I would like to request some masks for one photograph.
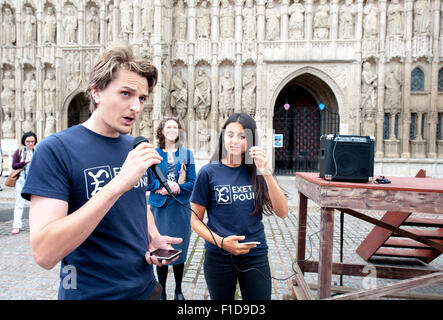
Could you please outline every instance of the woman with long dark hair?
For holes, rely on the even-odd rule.
[[[234,113],[226,121],[220,133],[218,147],[209,164],[204,165],[199,171],[191,198],[191,206],[198,216],[191,215],[191,225],[194,231],[206,240],[205,249],[204,274],[212,300],[234,300],[237,281],[239,284],[243,299],[270,300],[272,288],[267,246],[262,219],[263,214],[270,215],[274,213],[283,219],[288,216],[288,206],[286,196],[271,173],[266,152],[258,146],[257,129],[254,119],[244,113]],[[206,210],[208,214],[207,226],[202,222]],[[245,242],[254,242],[246,245]]]
[[[175,117],[168,116],[163,118],[158,127],[156,133],[156,137],[158,141],[158,147],[155,149],[163,159],[159,166],[163,172],[168,181],[168,185],[175,196],[181,202],[189,206],[189,199],[194,186],[195,176],[195,168],[194,159],[192,151],[181,146],[180,135],[183,131],[179,119]],[[182,250],[179,259],[169,264],[172,265],[175,279],[175,300],[186,300],[183,295],[181,286],[184,272],[184,265],[186,261],[191,232],[190,221],[191,211],[178,204],[177,201],[169,196],[165,188],[161,186],[159,181],[156,178],[153,183],[148,188],[151,192],[149,199],[149,204],[155,220],[156,225],[160,233],[184,239],[180,244],[174,245],[174,248]],[[162,287],[161,299],[166,300],[167,296],[166,291],[166,284],[168,273],[168,265],[156,267],[158,280]]]
[[[16,234],[19,233],[22,226],[22,217],[24,209],[25,201],[21,196],[21,192],[26,181],[27,176],[35,146],[37,142],[37,137],[35,133],[31,131],[23,133],[21,141],[22,147],[16,150],[13,156],[12,169],[18,169],[23,168],[19,175],[19,177],[16,182],[15,189],[15,197],[14,216],[12,234]]]

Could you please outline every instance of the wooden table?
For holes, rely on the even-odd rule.
[[[299,203],[297,261],[302,272],[318,272],[317,298],[321,299],[331,297],[331,282],[332,274],[366,276],[365,265],[332,263],[333,249],[334,210],[337,210],[382,227],[401,235],[426,244],[443,252],[443,245],[438,243],[382,222],[354,210],[376,210],[443,214],[443,178],[422,178],[386,177],[392,182],[388,184],[378,184],[374,182],[360,183],[329,181],[319,177],[319,173],[296,172],[296,186],[299,193]],[[305,260],[307,208],[307,199],[311,200],[321,207],[319,261]],[[384,267],[376,267],[377,277],[384,278],[407,279],[419,276],[429,277],[433,273],[440,270]]]

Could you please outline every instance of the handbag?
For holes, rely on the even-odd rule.
[[[11,173],[8,176],[5,182],[5,185],[9,187],[15,187],[16,183],[21,171],[22,171],[24,167],[17,169],[12,169]],[[19,158],[21,157],[21,150],[20,148],[18,152]]]
[[[178,184],[182,184],[186,182],[186,177],[187,171],[186,173],[187,169],[185,163],[182,163],[179,173],[179,175]]]
[[[18,169],[13,169],[9,175],[8,176],[5,182],[5,185],[9,187],[15,187],[16,182],[20,174],[20,172],[24,169],[22,168]]]

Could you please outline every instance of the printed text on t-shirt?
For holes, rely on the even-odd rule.
[[[255,199],[254,198],[254,194],[252,190],[252,185],[237,186],[223,185],[219,185],[214,187],[215,194],[216,198],[216,202],[219,204],[231,204],[235,202],[241,201],[241,202]]]

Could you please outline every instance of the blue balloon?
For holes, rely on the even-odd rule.
[[[320,105],[319,103],[319,108],[322,112],[324,110],[325,106],[322,102]]]

